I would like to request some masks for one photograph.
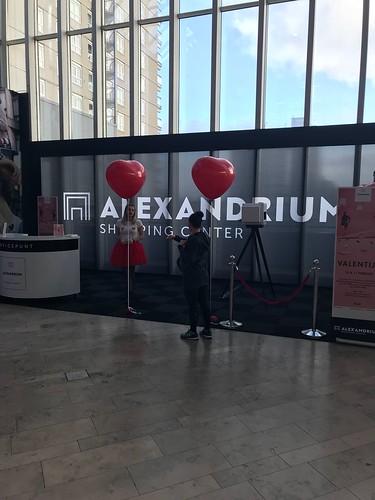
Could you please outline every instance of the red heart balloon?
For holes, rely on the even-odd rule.
[[[197,159],[192,168],[192,177],[195,184],[203,195],[210,199],[214,199],[219,197],[227,191],[233,183],[235,176],[235,169],[231,162],[225,159],[208,156]]]
[[[136,195],[143,185],[146,179],[146,170],[140,162],[133,160],[115,160],[109,164],[106,170],[106,179],[111,188],[122,198],[129,199]]]

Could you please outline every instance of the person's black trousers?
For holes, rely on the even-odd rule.
[[[204,329],[210,330],[210,310],[208,296],[209,288],[208,284],[203,286],[195,289],[184,289],[184,293],[188,303],[189,308],[190,330],[194,332],[196,331],[198,319],[198,304],[200,308],[203,316]]]

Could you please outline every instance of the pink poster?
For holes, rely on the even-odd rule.
[[[336,332],[343,327],[343,322],[338,321],[338,317],[353,321],[347,322],[345,328],[353,334],[356,329],[361,335],[371,334],[375,342],[375,185],[353,188],[340,188],[337,209],[336,242],[332,315],[334,320]]]
[[[38,236],[45,236],[54,235],[54,224],[57,224],[57,196],[46,197],[42,196],[37,196],[38,210]]]

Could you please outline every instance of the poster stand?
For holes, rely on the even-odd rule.
[[[339,341],[359,343],[375,346],[375,225],[375,184],[357,187],[339,188],[337,211],[336,238],[334,266],[334,280],[332,310],[332,335]]]

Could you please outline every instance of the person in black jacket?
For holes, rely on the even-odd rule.
[[[198,304],[200,308],[203,316],[204,326],[200,333],[203,338],[212,339],[212,334],[210,328],[210,310],[208,297],[209,285],[208,262],[210,244],[208,236],[201,231],[202,219],[204,214],[200,210],[190,215],[188,224],[191,234],[187,240],[172,234],[167,237],[168,240],[174,240],[178,242],[178,247],[180,255],[177,263],[183,274],[183,289],[189,307],[190,329],[185,333],[181,334],[181,338],[185,340],[198,340],[199,338],[197,331],[198,311]]]

